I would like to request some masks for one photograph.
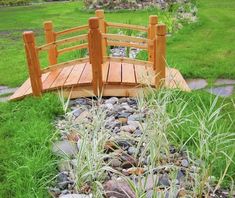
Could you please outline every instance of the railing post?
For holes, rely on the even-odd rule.
[[[155,86],[158,87],[159,87],[165,84],[164,83],[166,75],[166,25],[162,24],[161,25],[157,25],[157,35],[155,43],[155,56],[154,60],[155,76]]]
[[[150,15],[152,16],[149,16],[149,20],[148,33],[148,39],[152,40],[153,41],[156,37],[156,26],[158,22],[158,17],[154,15]],[[152,62],[153,62],[154,58],[153,59],[154,55],[154,46],[152,45],[148,45],[148,60]]]
[[[34,34],[32,31],[28,31],[23,33],[23,37],[25,48],[26,55],[29,73],[31,84],[33,96],[41,96],[42,92],[42,88],[41,73],[40,65],[38,55],[38,53],[35,46],[35,41]]]
[[[99,28],[101,32],[102,33],[106,33],[106,24],[105,19],[104,10],[96,10],[95,14],[97,18],[98,16],[99,20]],[[104,37],[102,40],[102,50],[103,56],[106,56],[107,45],[107,41]]]
[[[97,17],[93,17],[89,19],[89,30],[90,28],[88,35],[89,50],[90,62],[92,66],[93,86],[93,90],[95,95],[100,95],[103,86],[102,77],[102,64],[103,60],[102,51],[102,35],[99,29],[99,20]]]
[[[45,23],[44,21],[44,26],[45,38],[47,43],[51,43],[56,41],[56,38],[55,33],[53,29],[53,23],[50,21],[46,21]],[[48,56],[49,64],[52,65],[57,64],[57,50],[56,46],[51,46],[51,47],[48,51]]]

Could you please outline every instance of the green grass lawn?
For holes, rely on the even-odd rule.
[[[188,78],[194,77],[195,78],[201,77],[202,78],[235,78],[235,41],[234,37],[235,33],[235,0],[225,0],[221,1],[217,0],[199,0],[198,3],[199,12],[198,13],[199,19],[198,23],[192,24],[185,27],[171,38],[168,41],[168,63],[172,66],[179,68],[183,75]]]
[[[55,158],[50,151],[52,137],[55,132],[52,123],[52,122],[57,114],[61,113],[61,106],[58,98],[53,95],[47,95],[40,99],[29,98],[20,102],[0,103],[0,143],[1,147],[0,152],[0,197],[5,198],[16,197],[14,198],[33,197],[49,197],[46,188],[48,184],[55,175],[56,171]]]

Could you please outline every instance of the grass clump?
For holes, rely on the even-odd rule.
[[[0,143],[1,147],[0,156],[1,163],[0,164],[0,197],[48,197],[47,186],[56,171],[55,163],[56,159],[52,156],[50,144],[54,129],[52,125],[52,122],[55,116],[62,112],[60,106],[59,100],[56,96],[47,94],[41,99],[28,98],[20,102],[0,103]]]

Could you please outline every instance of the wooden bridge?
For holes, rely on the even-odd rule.
[[[23,39],[24,41],[29,73],[29,79],[25,81],[21,87],[11,96],[11,100],[20,99],[28,95],[41,96],[43,92],[54,91],[62,89],[64,94],[72,98],[94,96],[100,95],[105,96],[136,96],[143,87],[149,86],[158,88],[162,86],[169,88],[178,88],[185,91],[190,91],[189,87],[178,70],[171,68],[167,68],[165,59],[166,55],[166,26],[163,24],[158,24],[158,20],[157,16],[149,16],[149,27],[107,22],[106,23],[103,10],[96,10],[96,17],[89,18],[89,25],[85,25],[57,32],[54,31],[52,22],[45,22],[44,25],[46,44],[38,47],[36,46],[34,34],[31,30],[23,33]],[[107,51],[108,46],[119,46],[137,48],[148,51],[148,61],[139,60],[123,57],[112,57],[107,55]],[[65,53],[83,49],[88,49],[88,57],[67,61],[69,62],[58,63],[58,56]],[[127,29],[143,32],[147,35],[147,38],[108,33],[110,28]],[[47,68],[42,69],[40,65],[39,53],[43,51],[47,51],[49,64]],[[65,35],[75,33],[78,35],[58,40],[61,35]],[[80,42],[77,46],[71,44]],[[69,44],[69,47],[60,48]],[[87,34],[80,34],[85,31]]]

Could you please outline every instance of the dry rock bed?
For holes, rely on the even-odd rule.
[[[49,192],[52,197],[67,198],[81,198],[98,197],[127,198],[144,197],[148,198],[155,197],[195,197],[195,187],[196,179],[200,170],[200,162],[194,159],[190,159],[186,151],[179,150],[174,146],[169,143],[164,133],[164,125],[156,125],[157,116],[154,112],[158,110],[149,108],[136,99],[128,98],[119,98],[113,97],[111,98],[95,100],[84,98],[69,101],[69,110],[64,116],[60,117],[56,120],[56,127],[58,130],[59,136],[58,140],[53,143],[53,152],[60,159],[58,162],[58,174],[55,178],[54,186],[49,188]],[[219,197],[226,197],[223,193]]]

